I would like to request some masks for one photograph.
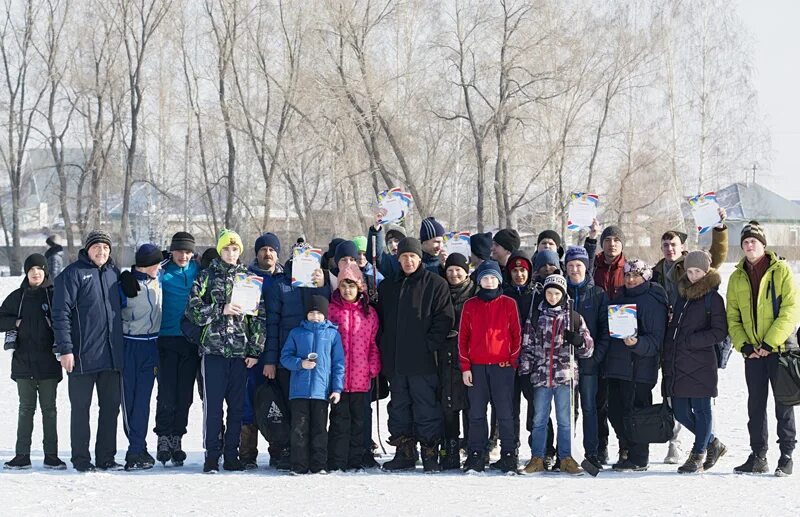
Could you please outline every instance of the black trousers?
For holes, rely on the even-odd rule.
[[[600,375],[598,381],[598,387],[596,396],[598,439],[598,451],[608,449],[609,431],[608,380]]]
[[[346,392],[341,394],[340,403],[332,405],[330,413],[330,424],[328,434],[328,444],[327,448],[328,454],[328,470],[341,470],[349,468],[358,468],[361,464],[365,450],[364,445],[364,423],[366,415],[366,401],[369,397],[369,393],[360,393]]]
[[[608,379],[608,413],[610,421],[620,439],[620,447],[627,450],[629,460],[639,466],[647,466],[649,461],[649,443],[637,443],[635,437],[625,436],[623,422],[625,416],[631,413],[634,408],[642,408],[652,405],[652,392],[654,385],[614,379]]]
[[[294,472],[304,473],[308,471],[318,472],[326,468],[328,452],[327,448],[328,444],[327,422],[328,412],[328,400],[294,399],[290,401],[292,427],[291,432],[291,467]]]
[[[276,380],[280,389],[280,392],[283,398],[283,407],[287,408],[288,414],[286,417],[291,423],[292,406],[288,398],[289,392],[290,371],[283,368],[277,368],[276,376]],[[268,451],[271,458],[279,458],[283,450],[290,450],[290,441],[285,442],[270,442],[268,445]]]
[[[200,361],[196,347],[191,347],[184,337],[161,336],[158,340],[159,365],[157,379],[158,387],[154,434],[158,436],[183,436],[187,431],[187,427],[189,411],[193,401],[193,391],[198,372]]]
[[[207,354],[202,357],[201,364],[204,381],[204,446],[207,458],[213,461],[218,460],[222,453],[226,459],[238,458],[238,450],[244,401],[247,370],[244,358],[226,358],[219,355]],[[226,404],[224,435],[223,434],[223,403]]]
[[[96,387],[99,409],[95,446],[95,461],[98,466],[114,461],[117,450],[116,440],[117,434],[117,425],[121,404],[121,376],[119,371],[106,370],[92,374],[79,374],[73,373],[69,375],[68,387],[71,409],[71,423],[70,427],[72,452],[71,461],[73,465],[91,462],[89,450],[90,434],[90,410],[93,393]]]
[[[492,401],[496,412],[502,452],[513,452],[515,448],[514,437],[513,399],[515,376],[514,368],[495,365],[480,365],[472,364],[473,386],[467,389],[470,406],[469,414],[470,418],[470,434],[468,440],[468,448],[470,452],[486,450],[489,438],[489,427],[487,421],[487,405]]]
[[[771,354],[766,357],[758,359],[745,359],[745,377],[748,390],[748,427],[751,448],[754,452],[766,453],[768,448],[767,405],[769,388],[770,384],[774,384],[778,367],[778,354]],[[796,441],[796,429],[794,411],[794,407],[781,404],[775,401],[775,414],[777,422],[777,428],[778,442],[781,453],[791,455],[795,447]]]
[[[388,405],[388,428],[392,438],[406,437],[419,439],[420,443],[431,445],[438,443],[442,435],[443,427],[443,413],[441,407],[438,390],[438,374],[409,376],[396,374],[392,378],[390,384],[391,399]]]

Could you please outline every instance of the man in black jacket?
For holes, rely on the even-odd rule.
[[[442,434],[443,416],[439,400],[436,353],[445,346],[447,336],[454,322],[454,313],[447,282],[437,274],[429,272],[422,264],[422,250],[420,242],[413,238],[404,238],[397,249],[402,272],[394,278],[388,278],[380,284],[378,313],[381,318],[381,335],[380,344],[383,373],[390,379],[391,399],[388,407],[390,443],[396,447],[396,457],[382,466],[388,470],[405,470],[414,468],[416,461],[416,440],[421,443],[424,469],[429,472],[441,470],[438,461],[438,442]]]

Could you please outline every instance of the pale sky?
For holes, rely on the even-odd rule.
[[[800,18],[800,2],[793,0],[738,0],[740,16],[754,39],[754,56],[755,73],[754,82],[759,94],[759,103],[771,131],[773,152],[769,175],[757,179],[760,183],[790,199],[800,199],[800,68],[797,64],[800,60],[800,30],[797,25]]]

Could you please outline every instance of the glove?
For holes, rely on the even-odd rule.
[[[120,286],[122,291],[125,296],[129,298],[133,298],[137,296],[140,289],[139,285],[133,274],[129,271],[125,271],[120,274],[119,280]]]
[[[582,349],[585,345],[584,339],[581,333],[577,333],[570,330],[565,330],[564,337],[565,341],[573,346],[577,349]]]
[[[746,343],[741,347],[741,352],[746,356],[748,356],[755,352],[755,348],[752,344]]]

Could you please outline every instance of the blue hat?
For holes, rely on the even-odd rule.
[[[359,256],[358,246],[352,241],[348,240],[339,243],[335,250],[334,258],[334,262],[338,264],[339,261],[344,257],[351,257],[357,260]]]
[[[470,236],[470,243],[471,253],[482,260],[488,260],[490,257],[492,238],[491,232],[482,233],[474,234]]]
[[[560,269],[560,264],[558,255],[555,251],[547,249],[540,251],[535,254],[533,263],[534,271],[538,271],[542,267],[546,265],[552,265]]]
[[[259,250],[264,247],[270,247],[276,251],[276,253],[280,254],[281,248],[280,241],[278,237],[273,233],[267,232],[258,237],[255,242],[255,253],[258,254]]]
[[[584,263],[587,269],[589,269],[589,258],[588,254],[586,250],[583,246],[570,246],[567,251],[565,257],[565,265],[572,261],[578,260]]]
[[[163,255],[160,249],[156,246],[149,243],[140,245],[135,254],[135,265],[138,267],[148,267],[153,266],[159,263],[163,260]]]
[[[443,237],[445,234],[445,228],[433,217],[429,217],[422,220],[420,231],[420,236],[419,240],[422,242],[433,239],[437,237]]]
[[[501,270],[499,265],[496,261],[490,260],[486,260],[477,268],[476,281],[480,284],[482,278],[487,275],[494,275],[501,284],[503,281]]]

